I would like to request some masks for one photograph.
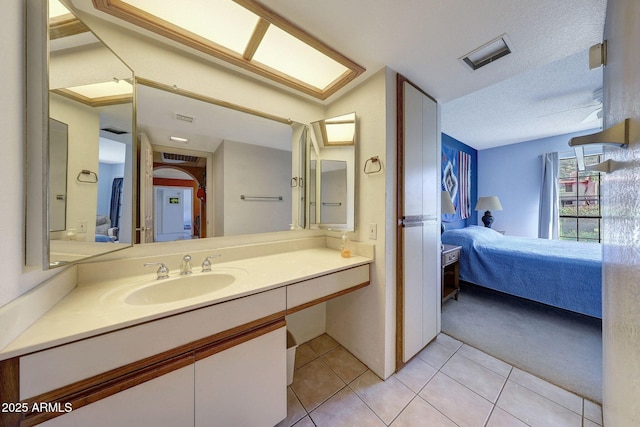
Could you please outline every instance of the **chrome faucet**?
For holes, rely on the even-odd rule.
[[[218,258],[222,256],[219,254],[214,254],[216,255],[211,255],[206,257],[202,264],[202,268],[201,271],[204,272],[210,272],[212,268],[212,262],[209,260],[212,258]]]
[[[180,274],[183,275],[187,275],[192,273],[191,260],[191,256],[189,255],[185,255],[182,261],[180,270]]]
[[[160,262],[149,262],[151,263],[146,263],[144,264],[145,268],[147,266],[158,265],[160,266],[157,271],[157,279],[165,279],[169,277],[169,270],[164,263]]]

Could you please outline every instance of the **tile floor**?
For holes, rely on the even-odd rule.
[[[488,427],[549,426],[594,427],[602,425],[602,414],[600,406],[533,376],[446,335],[441,334],[400,371],[383,381],[327,334],[298,346],[296,354],[294,381],[288,389],[288,417],[277,426],[312,426],[324,427],[357,426],[435,426]]]

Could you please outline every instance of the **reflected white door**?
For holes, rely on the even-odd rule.
[[[153,148],[147,136],[143,133],[139,137],[141,158],[140,161],[140,220],[140,243],[153,243],[153,212],[154,208],[153,201]]]

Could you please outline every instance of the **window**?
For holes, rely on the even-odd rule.
[[[600,242],[601,238],[602,219],[601,208],[600,173],[592,171],[579,171],[576,157],[559,159],[559,175],[558,179],[559,197],[559,238],[563,240],[570,240]],[[585,165],[592,165],[600,163],[602,159],[602,154],[585,155]]]

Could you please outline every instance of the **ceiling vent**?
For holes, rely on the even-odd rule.
[[[178,120],[184,121],[189,123],[193,123],[195,119],[192,117],[178,113],[175,113],[174,117]]]
[[[473,70],[476,70],[505,56],[512,52],[511,44],[506,34],[503,35],[487,43],[476,49],[459,59],[459,60],[463,62]]]
[[[163,163],[171,163],[175,164],[184,163],[193,163],[197,162],[199,158],[197,156],[193,156],[180,154],[161,152]]]

